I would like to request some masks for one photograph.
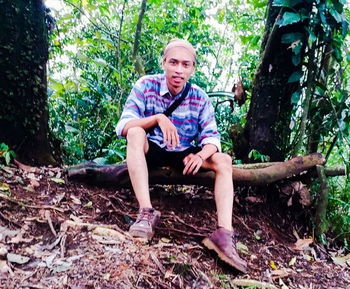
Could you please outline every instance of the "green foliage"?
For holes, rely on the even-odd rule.
[[[329,197],[329,201],[327,213],[327,219],[333,238],[344,243],[344,245],[348,244],[350,237],[350,197],[349,193],[350,189],[350,184],[349,179],[339,178],[332,180],[331,185],[331,193]],[[350,248],[348,247],[345,249],[349,250]]]
[[[265,155],[263,155],[259,152],[256,150],[254,149],[249,152],[248,156],[250,159],[259,160],[262,162],[267,162],[269,161],[269,157]]]
[[[5,143],[1,143],[0,146],[0,158],[4,160],[6,165],[9,165],[11,161],[11,155],[14,159],[16,156],[16,155],[14,151],[9,149],[9,148]]]

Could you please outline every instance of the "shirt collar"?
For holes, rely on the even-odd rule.
[[[161,79],[160,88],[160,96],[163,96],[167,94],[167,93],[171,95],[168,88],[166,81],[166,76],[165,73]]]

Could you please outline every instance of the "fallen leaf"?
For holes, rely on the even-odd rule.
[[[171,240],[167,238],[163,237],[162,236],[161,241],[164,243],[170,243]]]
[[[313,243],[313,239],[309,238],[305,239],[300,239],[296,241],[297,242],[293,244],[292,248],[298,251],[302,251],[308,248],[311,243]]]
[[[100,227],[96,227],[93,231],[93,233],[99,236],[110,237],[114,239],[116,239],[122,242],[126,241],[125,240],[125,236],[117,231],[116,230]]]
[[[261,240],[261,236],[262,232],[261,230],[256,230],[258,231],[254,232],[254,237],[255,235],[256,240]]]
[[[38,168],[26,165],[25,165],[21,163],[15,159],[14,161],[17,166],[21,169],[27,172],[34,173],[38,173],[39,171],[39,169]]]
[[[272,279],[283,278],[288,276],[295,271],[291,270],[293,269],[287,268],[283,268],[279,269],[275,269],[274,271],[272,271],[271,275],[275,277]]]
[[[85,207],[92,207],[93,204],[92,201],[89,201],[88,203],[83,206]]]
[[[35,188],[40,186],[40,184],[37,180],[33,179],[30,180],[30,185],[28,186]]]
[[[51,178],[50,180],[57,183],[61,184],[65,184],[65,181],[63,179],[55,177],[56,178]]]
[[[292,265],[293,267],[296,262],[296,257],[294,257],[289,261],[288,265],[292,267]]]
[[[277,268],[274,261],[272,260],[271,259],[270,264],[271,268],[275,270],[277,269]]]
[[[332,259],[334,263],[335,264],[343,266],[349,266],[350,264],[350,254],[345,255],[347,256],[342,256],[332,257]]]
[[[29,257],[24,256],[12,253],[8,253],[7,256],[7,260],[11,263],[23,264],[27,263],[30,259]]]
[[[80,200],[81,199],[79,199],[73,195],[70,196],[70,197],[73,201],[73,203],[77,205],[81,205],[82,204]]]
[[[110,278],[111,274],[109,273],[107,273],[103,275],[103,279],[107,280],[107,282]]]
[[[240,242],[237,242],[236,245],[236,249],[240,251],[240,252],[244,254],[249,255],[249,250],[247,246]]]
[[[279,284],[281,287],[281,289],[289,289],[289,287],[284,283],[282,279],[279,279]]]
[[[8,184],[4,183],[0,183],[0,191],[10,192],[10,188]]]
[[[28,191],[31,192],[35,192],[34,188],[29,186],[25,186],[24,188],[23,186],[23,189]]]

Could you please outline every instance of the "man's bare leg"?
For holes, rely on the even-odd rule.
[[[216,230],[208,237],[203,240],[203,244],[208,248],[215,251],[218,255],[220,259],[229,264],[233,267],[243,272],[247,272],[247,263],[242,259],[240,257],[237,251],[233,236],[232,221],[233,199],[234,194],[232,176],[232,160],[230,156],[220,153],[216,153],[203,163],[203,168],[211,169],[215,171],[216,174],[214,191],[217,210],[219,228]]]
[[[216,175],[215,180],[214,193],[217,210],[218,222],[218,226],[226,229],[232,231],[232,221],[233,199],[234,193],[232,177],[232,160],[230,156],[225,154],[220,153],[216,153],[203,163],[203,168],[214,170]]]
[[[126,160],[129,174],[130,178],[140,209],[145,208],[150,208],[152,207],[150,199],[149,187],[148,174],[148,170],[145,155],[149,148],[145,130],[139,127],[133,127],[128,130],[127,137],[127,153]]]

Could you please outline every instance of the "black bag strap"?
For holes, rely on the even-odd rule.
[[[191,83],[189,82],[187,82],[183,92],[181,96],[181,97],[176,100],[167,108],[163,114],[167,116],[167,117],[171,115],[172,113],[180,104],[185,98],[187,95],[191,87]],[[146,133],[150,133],[153,131],[155,127],[151,127],[146,130]]]
[[[189,82],[187,82],[184,90],[180,98],[179,98],[172,103],[166,110],[163,114],[167,116],[167,117],[171,115],[174,110],[176,109],[185,98],[187,95],[191,87],[191,83]]]

